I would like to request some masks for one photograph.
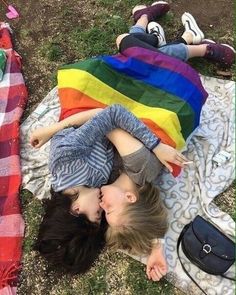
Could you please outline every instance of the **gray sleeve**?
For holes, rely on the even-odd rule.
[[[117,128],[123,129],[139,140],[150,150],[157,146],[160,141],[149,129],[147,126],[126,109],[120,105],[115,104],[106,108],[80,127],[71,132],[67,134],[66,138],[66,142],[62,144],[66,146],[68,141],[75,148],[79,146],[81,150],[85,150],[90,147],[95,143],[93,142],[99,141],[103,138],[111,131]]]
[[[150,183],[155,180],[158,175],[160,172],[163,166],[162,164],[155,155],[144,147],[142,147],[137,151],[129,155],[122,157],[124,169],[125,172],[136,184],[141,186],[145,184],[145,182],[149,182]]]

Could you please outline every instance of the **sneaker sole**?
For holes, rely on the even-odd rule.
[[[139,10],[144,9],[148,7],[147,5],[137,5],[137,6],[133,8],[132,13],[133,16],[135,12]],[[152,3],[151,6],[158,4],[165,4],[169,5],[169,3],[165,1],[159,1]],[[134,8],[138,7],[137,8],[137,9]],[[138,8],[139,7],[141,8]]]
[[[207,43],[210,44],[216,44],[216,42],[210,39],[203,39],[201,45],[203,42],[203,45],[205,41],[206,43],[205,44],[207,44]]]
[[[206,43],[205,44],[209,43],[207,44],[216,44],[216,42],[210,39],[203,39],[202,42],[208,42]],[[236,53],[236,50],[231,46],[227,44],[222,43],[219,45],[223,45],[229,48],[235,53]]]
[[[200,35],[201,39],[205,38],[204,37],[204,33],[201,31],[192,15],[186,12],[182,15],[181,20],[182,20],[182,24],[184,25],[185,28],[186,21],[189,21],[191,25],[192,22],[192,26],[196,32]]]
[[[145,5],[138,5],[134,7],[132,11],[132,15],[134,15],[135,12],[139,10],[147,8],[147,6]]]
[[[158,4],[165,4],[169,5],[169,3],[165,1],[157,1],[153,3],[152,2],[151,6]]]
[[[235,49],[231,46],[227,44],[220,44],[223,45],[229,48],[235,53],[236,53]]]

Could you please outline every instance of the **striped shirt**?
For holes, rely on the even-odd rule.
[[[73,127],[62,130],[55,134],[51,140],[49,160],[49,169],[52,175],[52,187],[56,192],[80,185],[85,185],[89,187],[99,187],[107,182],[112,169],[114,152],[111,144],[106,137],[106,134],[117,128],[123,129],[138,139],[150,150],[157,146],[160,141],[145,125],[123,107],[119,105],[111,105],[96,115],[82,126],[78,128]]]

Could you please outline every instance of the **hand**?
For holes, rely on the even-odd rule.
[[[152,251],[147,261],[146,272],[148,279],[152,279],[154,281],[159,281],[167,272],[167,265],[165,257],[163,251],[163,246],[160,244],[158,244]]]
[[[181,154],[181,153],[174,148],[168,145],[161,142],[153,149],[153,151],[154,153],[163,165],[167,167],[167,169],[171,172],[174,170],[168,162],[173,163],[179,166],[184,167],[184,163],[189,161]]]
[[[30,137],[30,144],[35,148],[39,148],[44,144],[51,138],[53,134],[50,129],[49,127],[41,127],[43,128],[39,128],[33,131]]]

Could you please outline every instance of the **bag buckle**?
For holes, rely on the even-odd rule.
[[[210,253],[212,249],[210,245],[208,244],[204,244],[202,250],[207,254],[209,254]]]

